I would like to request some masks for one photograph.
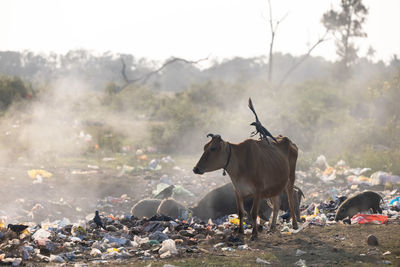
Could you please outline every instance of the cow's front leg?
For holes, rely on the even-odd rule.
[[[258,230],[257,221],[259,207],[260,197],[259,195],[254,195],[253,199],[253,203],[252,208],[250,214],[251,214],[253,227],[251,240],[253,240],[257,239],[258,234]]]
[[[237,191],[235,189],[235,193],[236,203],[239,219],[239,224],[238,233],[242,235],[243,233],[244,235],[243,222],[243,218],[245,214],[245,211],[243,203],[243,198],[239,195]]]

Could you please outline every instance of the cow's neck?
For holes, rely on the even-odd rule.
[[[226,167],[226,170],[231,178],[232,179],[236,179],[234,178],[238,177],[239,171],[239,163],[237,155],[238,149],[238,145],[226,142],[226,146],[225,148],[229,156],[230,153],[229,163]]]

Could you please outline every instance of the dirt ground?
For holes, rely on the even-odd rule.
[[[245,239],[245,243],[249,245],[250,250],[236,250],[232,252],[223,252],[219,250],[213,250],[212,245],[202,243],[199,247],[205,249],[200,253],[193,254],[189,257],[182,258],[178,256],[172,259],[152,261],[145,261],[133,260],[118,263],[118,266],[163,266],[167,264],[178,266],[250,266],[263,265],[255,263],[257,258],[268,261],[270,266],[294,266],[300,259],[305,260],[306,266],[381,266],[390,264],[394,266],[400,266],[400,225],[398,221],[387,225],[345,225],[341,224],[323,227],[319,226],[311,226],[296,234],[290,235],[282,234],[278,231],[274,233],[261,233],[258,241],[250,241],[248,235]],[[368,246],[367,237],[371,234],[375,235],[379,242],[379,246]],[[296,257],[296,251],[299,249],[307,253]],[[382,255],[389,250],[389,255]]]
[[[182,185],[196,195],[192,199],[181,200],[188,206],[192,205],[207,191],[228,181],[230,177],[225,177],[219,172],[200,177],[192,174],[188,170],[172,171],[166,167],[159,171],[145,171],[127,175],[122,175],[119,167],[119,162],[109,163],[98,161],[99,169],[88,168],[86,164],[71,164],[74,168],[63,165],[43,166],[33,164],[19,163],[12,166],[2,167],[0,171],[4,182],[0,189],[0,193],[3,199],[0,205],[1,216],[8,216],[16,222],[22,222],[30,219],[25,215],[37,202],[46,207],[40,216],[32,220],[47,218],[51,221],[65,217],[73,220],[85,217],[99,207],[99,201],[108,197],[118,198],[125,193],[130,197],[130,201],[122,204],[104,205],[104,211],[116,214],[129,213],[132,204],[141,199],[151,196],[151,191],[156,185],[162,175],[166,175],[173,183]],[[236,247],[230,252],[213,248],[214,244],[203,242],[197,245],[199,249],[193,253],[189,252],[164,260],[154,260],[142,261],[135,257],[127,260],[104,263],[99,264],[106,266],[163,266],[167,264],[178,266],[255,266],[257,257],[268,262],[272,266],[292,266],[301,259],[309,266],[373,266],[389,264],[400,267],[400,220],[396,219],[385,225],[345,225],[341,223],[325,226],[310,226],[295,234],[287,235],[277,231],[273,233],[261,232],[257,241],[250,241],[249,236],[245,236],[245,243],[249,245],[249,250],[240,250]],[[27,170],[40,167],[52,172],[53,176],[39,184],[32,184],[32,180],[27,176]],[[378,238],[379,246],[373,247],[367,245],[367,238],[371,233]],[[300,256],[295,256],[298,248],[306,253]]]

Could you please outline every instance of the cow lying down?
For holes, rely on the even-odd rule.
[[[203,197],[191,210],[193,211],[193,215],[198,217],[203,220],[214,219],[220,218],[226,215],[237,213],[237,209],[235,195],[233,186],[230,182],[212,190]],[[268,221],[272,213],[272,208],[268,204],[266,200],[262,200],[259,206],[259,215],[261,219]],[[300,188],[295,186],[294,193],[296,215],[298,222],[300,219],[300,208],[301,199],[304,195]],[[287,212],[289,209],[289,205],[287,195],[284,190],[279,196],[280,210]],[[244,201],[244,206],[245,210],[249,215],[254,200],[250,197],[247,197]]]
[[[140,201],[134,205],[131,211],[132,215],[139,218],[145,217],[150,218],[157,214],[168,216],[175,219],[187,218],[187,217],[190,212],[194,216],[204,221],[208,221],[208,219],[215,219],[232,214],[237,213],[236,202],[232,183],[227,183],[208,192],[193,208],[187,208],[172,198],[162,200],[156,199],[145,199]],[[270,218],[272,211],[272,209],[264,199],[259,207],[259,217],[267,222]],[[299,221],[300,216],[299,212],[299,208],[302,196],[304,197],[303,192],[296,186],[294,191],[296,215]],[[284,190],[280,195],[280,210],[285,212],[289,210],[289,206],[286,192]],[[250,213],[252,205],[252,197],[245,198],[244,206],[247,213]]]

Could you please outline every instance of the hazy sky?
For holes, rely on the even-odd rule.
[[[268,19],[268,5],[266,0],[200,0],[196,1],[182,0],[92,0],[0,0],[0,50],[28,50],[47,53],[51,52],[64,53],[69,50],[83,48],[102,53],[106,51],[129,53],[135,56],[160,60],[173,56],[183,57],[189,59],[198,59],[210,55],[219,59],[237,56],[247,57],[267,55],[270,38]],[[288,52],[299,55],[307,51],[307,44],[312,45],[325,31],[320,22],[322,14],[332,6],[338,6],[340,0],[271,0],[273,8],[273,18],[278,20],[288,13],[286,18],[279,27],[276,38],[275,51]],[[400,54],[400,35],[397,30],[400,25],[400,0],[364,0],[370,12],[365,28],[369,36],[359,42],[360,54],[364,56],[370,44],[376,51],[376,59],[390,60],[393,54]],[[333,40],[319,46],[313,53],[334,60],[336,56]]]

